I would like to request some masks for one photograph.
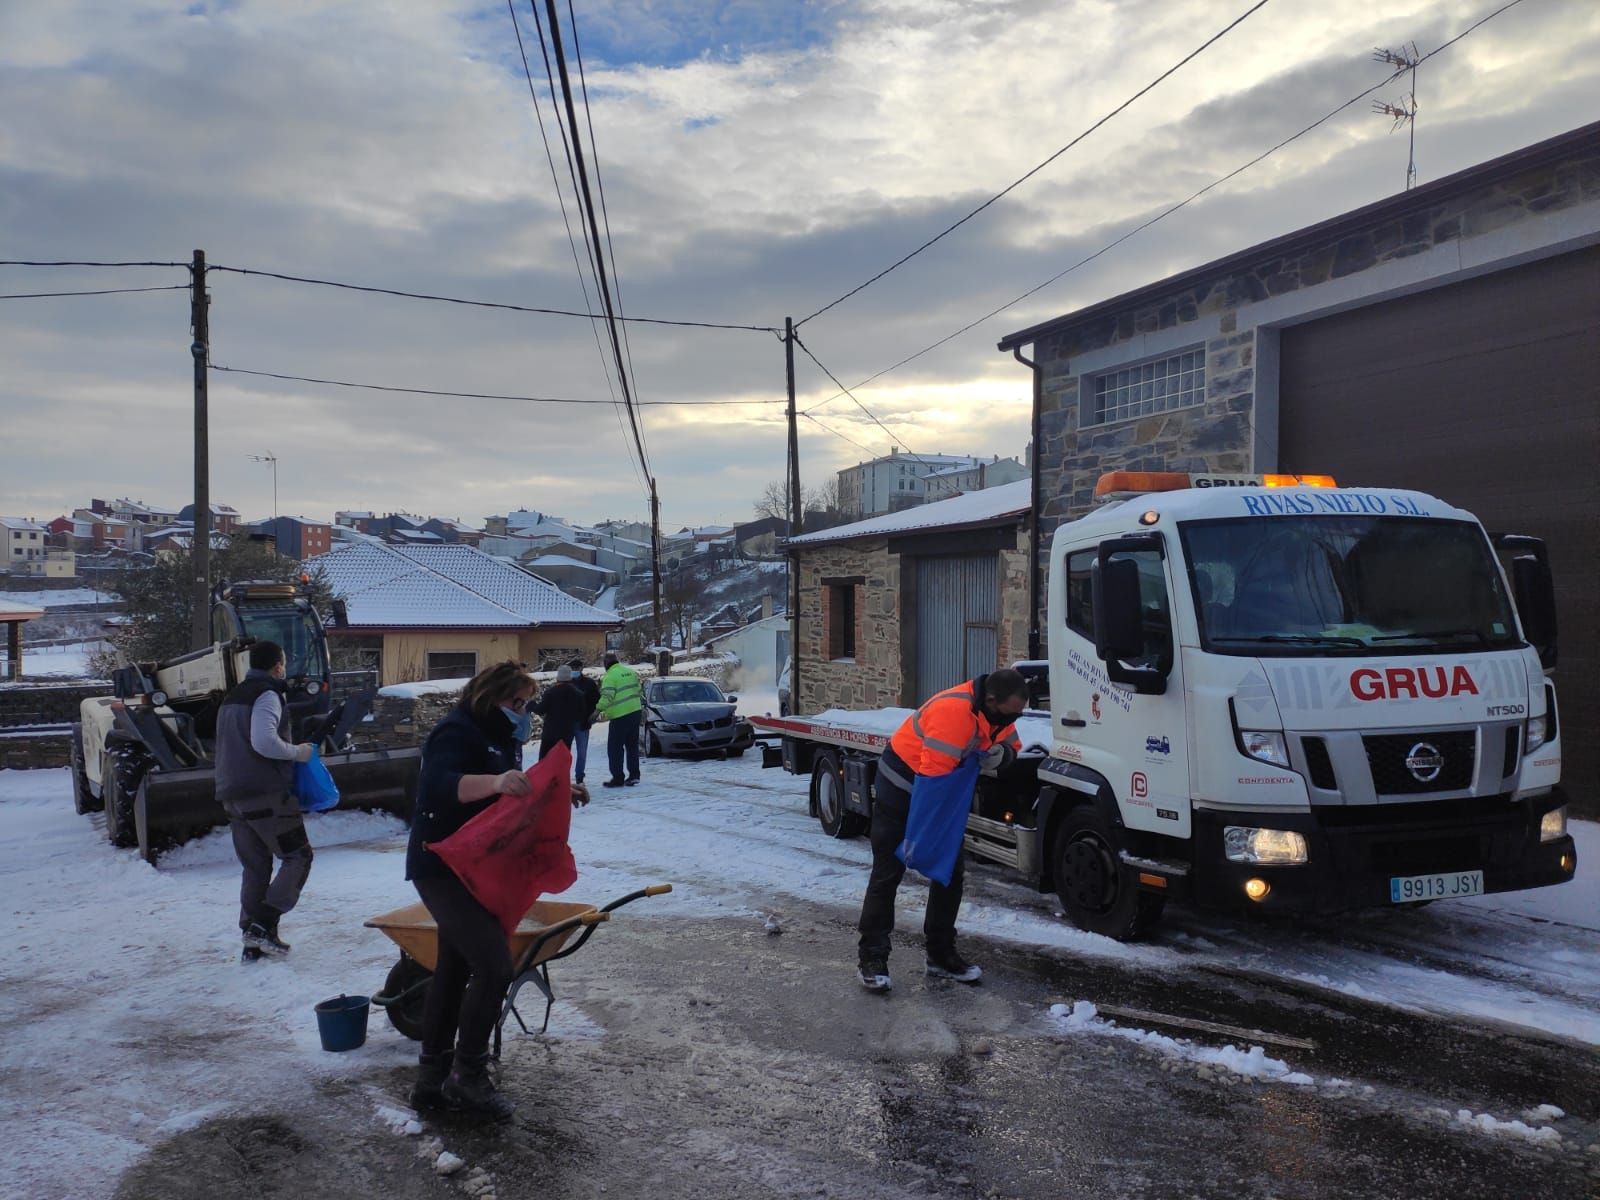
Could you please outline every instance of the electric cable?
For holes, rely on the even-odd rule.
[[[1062,147],[1020,177],[946,228],[867,280],[795,323],[796,329],[862,291],[935,244],[1031,178],[1133,104],[1233,30],[1266,5],[1270,0],[1259,0],[1254,5],[1120,104],[1104,115]]]
[[[1346,100],[1319,118],[1238,167],[1201,188],[1032,288],[912,354],[860,381],[853,386],[861,388],[925,355],[1027,299],[1085,265],[1094,261],[1137,234],[1170,216],[1326,123],[1345,110],[1383,88],[1406,71],[1402,69]],[[1524,1],[1510,0],[1418,60],[1418,65],[1452,46],[1489,21]],[[815,412],[850,392],[835,381],[842,390],[807,411]]]
[[[78,261],[0,260],[0,266],[45,267],[176,267],[187,268],[192,265],[188,262],[130,261]]]
[[[182,290],[189,290],[190,284],[181,284],[150,287],[105,289],[81,291],[59,291],[35,293],[0,294],[0,300],[28,299],[54,297],[95,296],[105,295]]]

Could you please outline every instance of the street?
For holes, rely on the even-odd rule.
[[[805,784],[749,757],[731,762],[648,761],[641,788],[602,793],[573,819],[580,879],[566,898],[600,903],[649,882],[672,881],[675,892],[621,909],[581,952],[551,968],[558,1001],[547,1037],[509,1033],[500,1079],[520,1108],[510,1126],[483,1129],[451,1116],[414,1122],[405,1102],[415,1050],[375,1009],[365,1047],[339,1056],[320,1050],[311,1005],[334,994],[377,990],[395,950],[361,920],[410,899],[401,877],[402,828],[387,818],[335,813],[310,822],[318,857],[303,903],[283,925],[296,950],[286,962],[240,966],[230,905],[238,874],[224,834],[173,851],[156,871],[103,843],[95,820],[73,815],[64,771],[0,773],[0,895],[9,914],[0,998],[11,1035],[3,1053],[6,1177],[28,1197],[320,1197],[941,1196],[1572,1196],[1600,1193],[1598,954],[1593,929],[1565,921],[1574,899],[1528,894],[1279,927],[1174,910],[1149,944],[1124,946],[1072,930],[1053,903],[987,865],[970,862],[962,947],[987,970],[979,988],[926,979],[920,972],[920,886],[903,887],[892,994],[869,996],[854,982],[854,917],[868,857],[865,841],[828,841],[804,811]],[[1256,1033],[1221,1036],[1170,1022],[1174,1017]],[[541,999],[528,988],[520,1009],[537,1026]],[[1591,888],[1592,856],[1570,889]]]

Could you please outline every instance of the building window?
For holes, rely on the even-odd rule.
[[[827,588],[828,622],[828,658],[833,659],[854,659],[856,654],[856,586],[852,584],[832,585]]]
[[[431,651],[427,653],[427,680],[470,678],[477,673],[478,653],[471,651],[450,651],[446,652]]]
[[[1201,404],[1205,397],[1205,350],[1198,346],[1174,355],[1119,369],[1093,377],[1088,392],[1091,402],[1084,406],[1082,425],[1099,425]]]

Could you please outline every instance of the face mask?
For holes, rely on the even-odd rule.
[[[520,743],[526,742],[531,735],[531,727],[532,713],[525,708],[520,712],[507,706],[501,705],[501,711],[513,727],[513,736]]]

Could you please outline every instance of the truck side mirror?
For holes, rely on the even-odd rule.
[[[1533,556],[1518,556],[1512,563],[1513,588],[1516,604],[1525,635],[1532,646],[1538,651],[1542,665],[1547,670],[1555,667],[1557,659],[1557,620],[1552,577],[1548,563]]]
[[[1168,672],[1149,667],[1128,667],[1122,660],[1140,658],[1146,652],[1144,621],[1138,565],[1129,558],[1113,558],[1118,553],[1152,552],[1163,555],[1164,544],[1158,534],[1146,534],[1113,539],[1101,543],[1091,575],[1091,591],[1096,654],[1106,665],[1107,676],[1112,682],[1130,685],[1139,694],[1161,695],[1166,692]]]

